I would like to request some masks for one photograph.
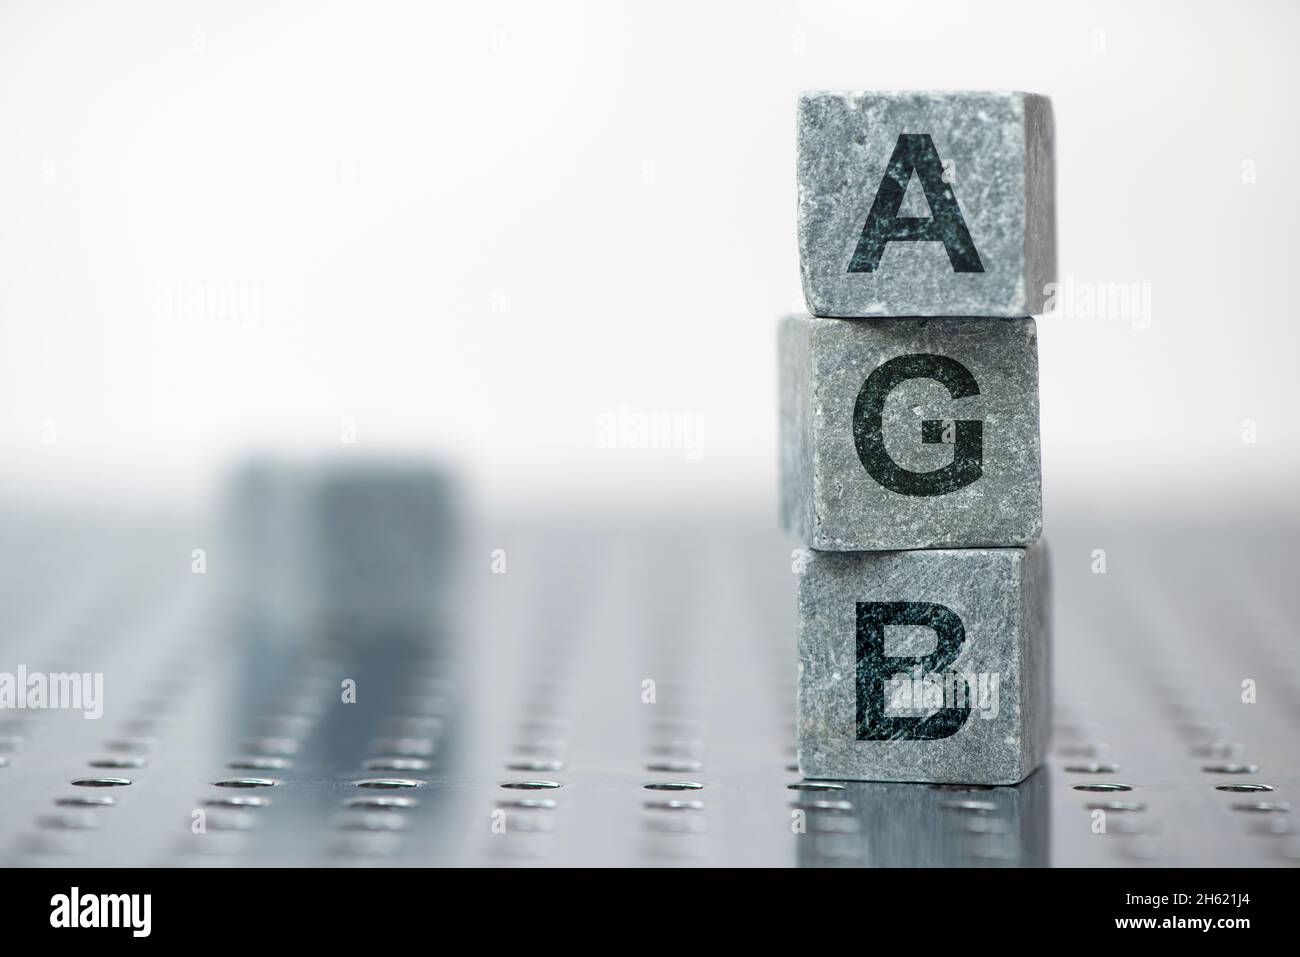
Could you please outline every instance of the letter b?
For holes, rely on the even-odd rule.
[[[885,685],[893,673],[902,669],[898,662],[908,660],[926,674],[941,673],[958,658],[965,640],[965,630],[961,618],[946,606],[925,602],[856,602],[856,719],[858,740],[935,740],[951,736],[964,725],[970,714],[970,707],[944,707],[928,717],[886,716],[885,711]],[[936,649],[930,654],[908,659],[885,654],[885,628],[892,625],[925,626],[936,633]]]

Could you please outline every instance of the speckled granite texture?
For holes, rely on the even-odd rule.
[[[1050,586],[1046,548],[1041,542],[1029,548],[942,550],[858,554],[814,553],[799,582],[798,766],[808,778],[1004,785],[1020,782],[1043,762],[1050,739]]]
[[[836,551],[1027,545],[1042,531],[1036,331],[1034,320],[919,319],[845,320],[790,316],[780,326],[781,396],[781,502],[784,526],[812,548]]]
[[[1053,119],[1049,98],[1019,92],[808,92],[798,104],[798,237],[804,293],[810,312],[819,316],[856,317],[946,316],[1016,318],[1041,312],[1047,297],[1043,287],[1056,280]]]

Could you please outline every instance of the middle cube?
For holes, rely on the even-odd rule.
[[[780,333],[781,508],[785,527],[815,550],[850,551],[1028,545],[1042,532],[1036,329],[1034,319],[827,319],[793,315],[782,322]]]

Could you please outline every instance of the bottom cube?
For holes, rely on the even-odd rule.
[[[813,778],[999,785],[1018,783],[1044,762],[1050,736],[1050,577],[1046,546],[1040,542],[1029,547],[858,553],[812,552],[799,586],[799,675],[798,708],[799,767],[803,775]]]

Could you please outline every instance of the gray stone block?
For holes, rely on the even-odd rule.
[[[1019,318],[1044,311],[1045,287],[1056,280],[1053,119],[1049,98],[1016,92],[809,92],[800,97],[798,109],[798,229],[802,280],[808,307],[814,315],[849,317],[957,316]]]
[[[1041,503],[1036,332],[1034,320],[918,319],[846,320],[791,316],[780,326],[781,394],[781,506],[785,527],[815,549],[838,551],[1027,545],[1041,534]]]
[[[229,559],[218,564],[227,568],[237,609],[255,627],[283,634],[343,634],[367,640],[395,635],[423,635],[443,616],[454,590],[449,587],[458,528],[455,483],[441,465],[416,459],[338,459],[315,460],[258,459],[243,466],[229,485],[224,515]]]
[[[1050,575],[1045,545],[1016,548],[845,554],[814,552],[799,583],[799,663],[798,712],[799,767],[810,778],[1001,785],[1020,782],[1044,761],[1050,735]]]

